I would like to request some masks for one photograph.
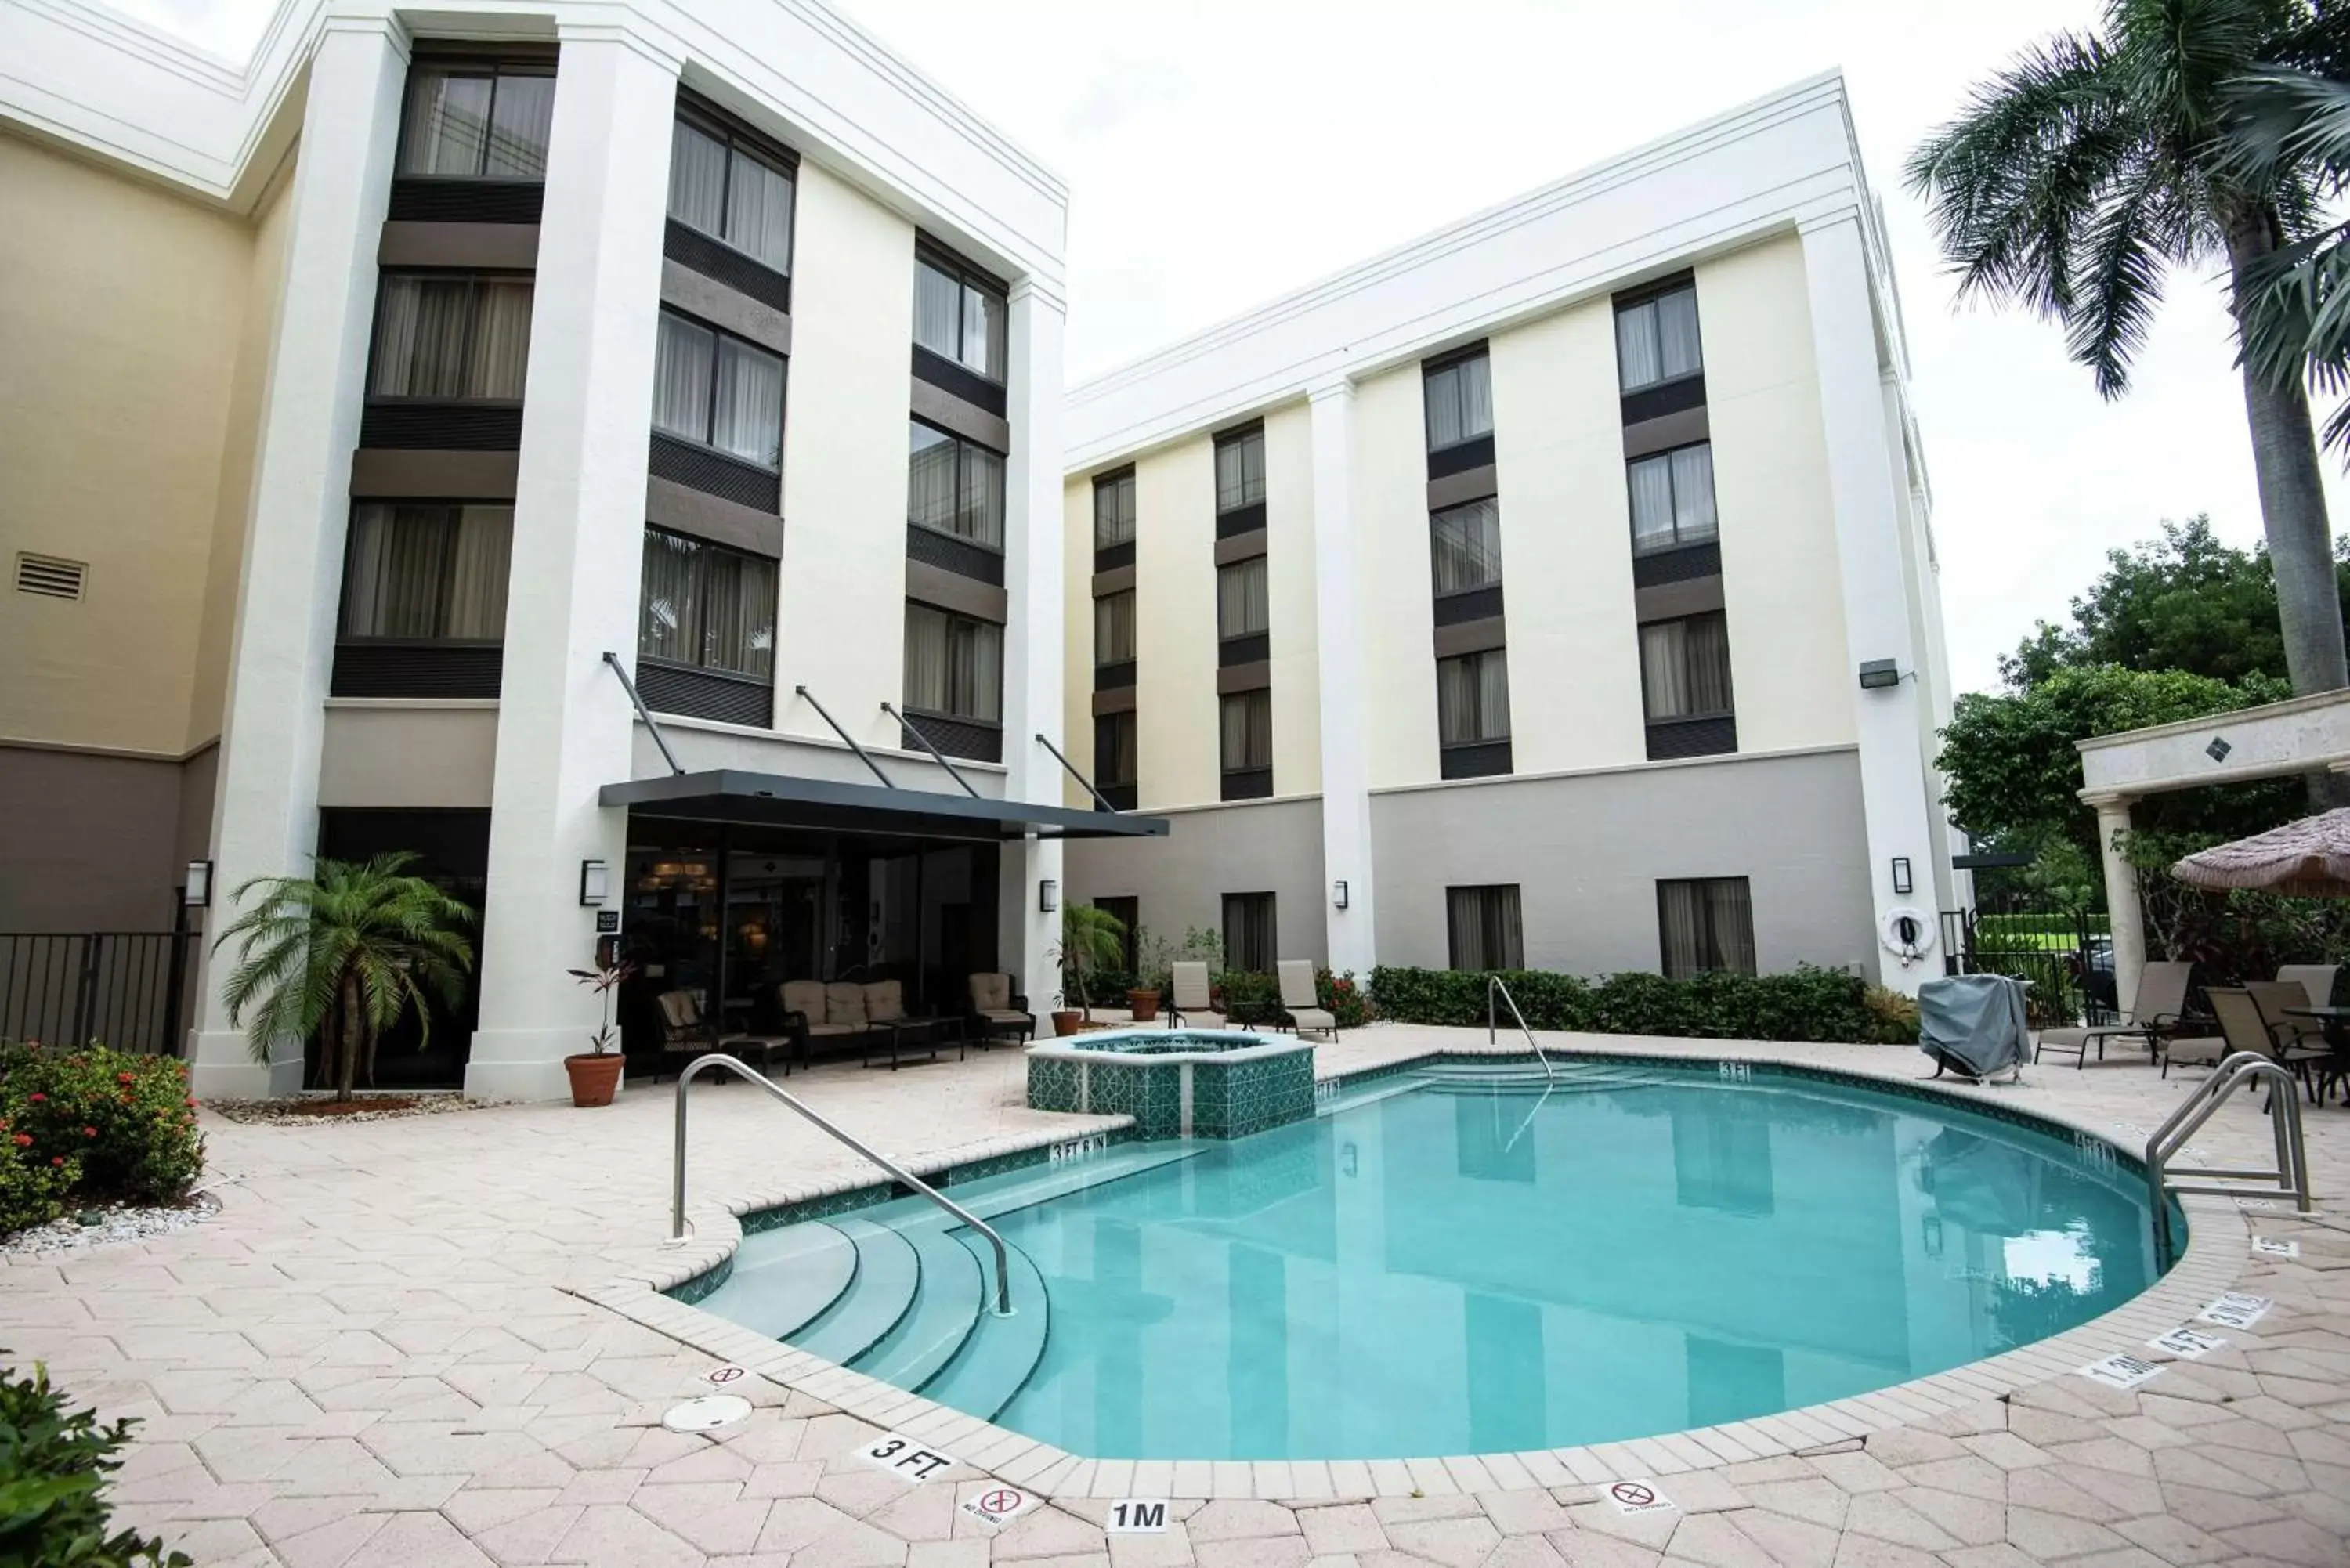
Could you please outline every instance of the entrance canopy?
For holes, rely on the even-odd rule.
[[[1165,818],[991,798],[727,769],[718,769],[608,784],[599,793],[602,806],[628,808],[633,815],[838,831],[869,836],[990,843],[1027,838],[1088,838],[1166,836],[1170,829]]]

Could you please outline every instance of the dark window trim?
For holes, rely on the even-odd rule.
[[[1633,553],[1635,589],[1659,587],[1721,575],[1719,538]]]
[[[1217,514],[1217,535],[1218,538],[1265,525],[1266,502],[1260,501],[1227,510],[1220,510]],[[1259,417],[1215,432],[1211,438],[1211,451],[1219,454],[1223,448],[1254,437],[1262,441],[1264,432],[1263,420]],[[1243,518],[1253,519],[1243,525],[1235,521]],[[1270,484],[1268,473],[1267,487],[1269,498]]]
[[[950,623],[960,623],[975,628],[991,627],[1008,642],[1008,627],[976,616],[927,600],[908,596],[905,603],[944,617]],[[906,702],[901,704],[902,711],[910,717],[922,717],[1002,732],[1003,719],[992,720],[914,706]],[[997,703],[1000,713],[1004,702],[1003,681],[1007,677],[999,648]]]
[[[649,655],[639,652],[637,656],[638,661],[645,665],[678,670],[707,678],[764,691],[772,691],[775,685],[775,678],[747,675],[710,666]],[[747,555],[743,551],[732,553]],[[695,540],[703,545],[707,541]],[[722,549],[725,546],[711,545]]]
[[[1008,418],[1008,393],[1005,385],[946,358],[917,342],[911,346],[910,375],[915,379],[998,419]]]
[[[1466,344],[1436,356],[1425,358],[1421,361],[1423,378],[1479,357],[1490,357],[1490,341],[1482,337],[1471,343]]]
[[[330,697],[484,700],[498,698],[502,680],[502,644],[464,641],[400,642],[390,639],[337,640],[330,661],[329,691]]]
[[[1238,770],[1222,773],[1220,800],[1226,802],[1269,798],[1274,794],[1273,768]]]
[[[1717,484],[1715,502],[1717,516],[1712,534],[1705,537],[1685,540],[1679,537],[1678,520],[1670,543],[1644,546],[1640,544],[1635,518],[1632,538],[1632,552],[1635,558],[1661,556],[1719,544],[1721,526],[1719,515],[1719,488]],[[1672,475],[1671,458],[1678,452],[1713,445],[1710,436],[1645,453],[1626,462],[1627,512],[1632,499],[1629,478],[1632,466],[1665,462],[1669,483]],[[1678,517],[1677,488],[1674,494],[1674,512]]]
[[[1008,454],[920,416],[909,413],[909,421],[946,438],[959,447],[968,446],[994,456],[1008,465]],[[992,545],[947,529],[941,529],[908,516],[909,528],[917,528],[999,557],[1005,556],[1005,546],[1001,544]],[[955,501],[957,513],[962,512],[963,471],[958,452],[955,472]],[[1008,532],[1010,519],[1009,474],[1007,465],[1003,521]]]
[[[529,281],[533,288],[533,327],[536,326],[536,275],[532,269],[398,266],[380,269],[369,327],[369,337],[363,386],[372,389],[380,329],[389,283],[398,278],[422,277],[443,281],[463,277],[471,286],[482,281]],[[379,394],[368,389],[363,396],[363,405],[378,407],[446,407],[470,409],[522,408],[525,399],[421,397],[400,394]],[[475,335],[479,323],[479,289],[469,286],[467,296],[466,344],[469,356],[478,348]],[[525,345],[525,398],[527,352]]]
[[[1451,593],[1434,595],[1432,602],[1432,624],[1440,628],[1499,618],[1505,614],[1504,583],[1498,580],[1492,583]]]
[[[1135,465],[1129,464],[1095,475],[1091,482],[1094,508],[1093,533],[1097,556],[1122,548],[1131,551],[1135,540],[1131,537],[1116,545],[1104,545],[1099,543],[1100,510],[1100,496],[1104,486],[1136,480],[1137,471]],[[1139,505],[1136,528],[1139,535]],[[1097,564],[1097,570],[1106,569]]]
[[[967,260],[924,232],[917,230],[915,248],[917,263],[926,263],[938,270],[956,275],[962,284],[995,296],[1005,309],[1007,374],[1010,345],[1009,284],[990,272]],[[968,365],[959,358],[945,361],[988,389],[1003,389],[1007,382]],[[959,389],[925,375],[924,379],[955,392]],[[1004,410],[999,407],[989,410],[1002,417]],[[920,360],[916,360],[916,374],[921,374]],[[914,346],[919,352],[925,351],[918,341]],[[931,350],[932,358],[944,358]]]
[[[1490,428],[1483,432],[1441,446],[1430,446],[1426,451],[1430,461],[1430,477],[1433,478],[1491,462],[1493,431]],[[1480,358],[1489,359],[1489,396],[1490,392],[1490,342],[1482,338],[1476,343],[1421,361],[1424,402],[1426,382],[1434,376]],[[1439,470],[1435,462],[1440,454],[1452,454],[1482,442],[1487,455],[1480,462],[1460,463]]]
[[[1132,689],[1137,683],[1137,659],[1107,662],[1095,665],[1094,691],[1097,692]]]
[[[1489,432],[1441,448],[1430,450],[1427,457],[1427,478],[1436,480],[1494,465],[1496,462],[1493,433]]]
[[[777,361],[784,369],[785,383],[778,428],[778,450],[780,454],[788,422],[791,381],[790,357],[691,313],[664,303],[659,306],[660,314],[671,316],[721,338],[729,338],[749,350]],[[650,426],[651,433],[708,452],[718,457],[768,475],[781,475],[782,461],[771,465],[718,448],[709,441],[688,436],[657,426]],[[709,419],[715,421],[720,372],[719,355],[713,350],[710,385]]]
[[[667,221],[714,243],[750,264],[787,280],[793,273],[799,241],[797,206],[800,182],[798,156],[757,133],[735,128],[731,119],[714,110],[701,110],[686,90],[681,88],[675,117],[681,122],[725,145],[729,154],[721,192],[721,213],[726,213],[731,196],[733,152],[738,142],[754,160],[783,165],[783,171],[791,182],[791,254],[784,266],[744,250],[722,235],[689,223],[669,212],[665,194],[664,215]]]
[[[914,707],[907,705],[901,709],[907,715],[917,718],[925,718],[1000,732],[1004,728],[1001,720],[992,721],[977,717]],[[973,625],[991,625],[995,624],[967,617],[954,617]],[[941,611],[953,617],[956,612]],[[935,606],[925,606],[932,609],[940,609]]]
[[[721,544],[696,534],[687,533],[647,521],[644,532],[683,540],[703,553],[697,557],[696,604],[707,604],[708,597],[700,581],[711,552],[721,553],[764,564],[774,571],[780,587],[782,564],[779,559]],[[765,677],[750,675],[696,662],[669,659],[644,653],[641,649],[641,624],[637,635],[636,659],[641,663],[679,670],[773,691],[781,665],[778,648],[770,648],[771,672]],[[638,605],[641,622],[644,590],[640,540]],[[782,630],[780,605],[776,613],[776,631]],[[706,639],[697,639],[706,646]]]
[[[1110,776],[1105,760],[1101,741],[1104,725],[1138,724],[1134,711],[1129,709],[1108,714],[1094,715],[1094,784],[1104,794],[1115,797],[1113,792],[1122,790],[1132,792],[1139,786],[1139,728],[1136,736],[1137,778],[1117,779]]]
[[[1269,631],[1259,631],[1219,639],[1219,669],[1227,669],[1269,660]]]
[[[418,46],[411,55],[411,72],[403,74],[400,93],[400,113],[393,144],[395,182],[419,186],[473,185],[500,187],[545,187],[544,173],[536,179],[475,173],[469,175],[419,175],[400,172],[397,168],[400,150],[407,146],[412,99],[411,78],[415,67],[452,75],[488,76],[493,79],[491,116],[495,120],[495,79],[502,76],[554,78],[557,75],[558,55],[555,46],[476,45],[470,47],[454,40],[432,47]],[[486,159],[488,141],[484,137],[483,156]]]
[[[1268,510],[1266,502],[1256,502],[1218,514],[1216,524],[1216,536],[1221,539],[1263,529],[1267,526]]]
[[[1097,574],[1117,570],[1133,566],[1135,562],[1135,542],[1128,541],[1120,545],[1098,548],[1096,552],[1094,571]]]
[[[359,509],[364,506],[408,507],[439,507],[494,506],[512,512],[515,505],[513,497],[500,498],[432,496],[353,496],[349,503],[345,524],[345,559],[338,597],[335,645],[353,647],[462,648],[503,647],[503,637],[494,639],[439,638],[433,639],[360,637],[348,631],[350,586],[349,541]],[[511,535],[509,541],[509,569],[511,574]]]
[[[1680,760],[1702,756],[1732,755],[1738,753],[1735,712],[1645,722],[1646,752],[1649,761]]]
[[[1694,268],[1684,268],[1668,275],[1616,293],[1612,298],[1613,308],[1619,314],[1685,287],[1695,287]]]
[[[1514,771],[1511,737],[1505,736],[1482,741],[1440,744],[1440,777],[1448,781],[1509,775]]]
[[[1629,427],[1708,405],[1705,376],[1702,369],[1692,374],[1646,387],[1635,392],[1620,395],[1619,402],[1623,425]]]
[[[752,126],[690,88],[681,85],[677,94],[677,116],[707,134],[726,136],[750,143],[754,151],[774,161],[784,162],[795,177],[801,161],[796,150]]]

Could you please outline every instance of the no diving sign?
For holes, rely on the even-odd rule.
[[[1009,1522],[1034,1505],[1037,1500],[1035,1495],[1000,1482],[991,1481],[962,1502],[961,1510],[985,1523],[999,1527]]]
[[[1676,1506],[1659,1491],[1652,1482],[1625,1480],[1612,1483],[1605,1489],[1607,1497],[1620,1511],[1626,1514],[1636,1514],[1659,1511],[1672,1511]]]

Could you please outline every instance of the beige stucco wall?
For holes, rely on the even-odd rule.
[[[795,218],[793,347],[786,396],[784,484],[785,542],[781,575],[775,728],[829,740],[832,732],[792,688],[803,683],[858,741],[896,745],[901,734],[878,704],[902,701],[906,514],[914,234],[910,223],[812,162],[801,169]]]
[[[1511,690],[1513,772],[1533,773],[1622,765],[1646,760],[1627,486],[1616,372],[1612,303],[1600,297],[1490,339]]]
[[[1092,589],[1093,558],[1093,480],[1088,476],[1067,481],[1065,485],[1064,548],[1065,682],[1064,747],[1073,763],[1091,776],[1093,769],[1093,722],[1091,701],[1096,658]],[[1078,809],[1093,804],[1084,790],[1064,771],[1063,804]]]
[[[1215,604],[1213,453],[1211,439],[1203,435],[1143,457],[1137,464],[1137,601],[1139,805],[1143,808],[1215,803],[1221,795]]]
[[[1699,266],[1697,276],[1740,750],[1747,752],[1856,742],[1852,664],[1846,649],[1834,509],[1827,473],[1801,240],[1790,234]]]
[[[1416,362],[1365,379],[1354,399],[1352,504],[1364,669],[1361,677],[1372,787],[1432,781],[1439,776],[1432,611],[1421,372]]]
[[[492,803],[498,715],[494,701],[373,701],[346,699],[330,701],[327,710],[320,774],[319,804],[326,807],[489,808]]]
[[[1268,525],[1268,605],[1275,793],[1282,796],[1315,793],[1320,789],[1320,732],[1310,406],[1298,402],[1265,415]]]
[[[0,736],[179,757],[191,744],[205,599],[228,432],[238,410],[236,374],[255,250],[253,228],[238,221],[0,133],[0,192],[6,192],[0,230],[0,556],[11,572],[20,550],[88,563],[86,597],[76,603],[10,593],[0,628]]]

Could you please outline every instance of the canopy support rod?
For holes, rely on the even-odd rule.
[[[895,789],[899,787],[865,750],[829,713],[805,684],[795,686],[795,693],[809,703],[830,727],[886,787]]]
[[[913,735],[921,747],[950,774],[972,799],[983,798],[968,779],[931,741],[918,727],[913,725],[886,700],[879,703],[881,711],[898,722],[903,731]]]
[[[669,765],[673,775],[682,775],[687,772],[674,755],[662,731],[640,697],[624,666],[613,652],[607,650],[602,655],[603,661],[613,671],[662,756]]]
[[[1042,732],[1037,732],[1034,738],[1055,757],[1063,767],[1092,797],[1100,810],[1116,815],[1118,811],[1086,775],[1078,771],[1054,743]]]

